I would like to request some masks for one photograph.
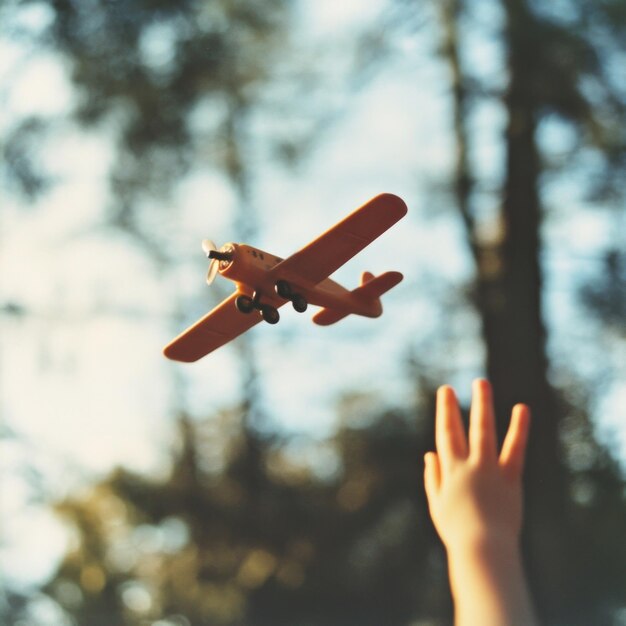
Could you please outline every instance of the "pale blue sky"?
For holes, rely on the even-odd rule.
[[[204,300],[206,310],[231,288],[221,277],[207,289],[200,241],[208,236],[220,243],[234,239],[232,219],[233,195],[222,176],[203,172],[185,181],[173,199],[178,210],[163,218],[171,247],[188,260],[163,277],[125,237],[101,231],[106,201],[106,174],[113,152],[105,135],[79,132],[66,125],[44,143],[41,154],[62,182],[30,208],[3,192],[0,220],[0,301],[22,302],[33,314],[23,319],[4,319],[0,367],[0,406],[6,426],[30,441],[26,449],[9,444],[2,461],[10,468],[29,463],[42,472],[51,495],[59,495],[80,484],[85,476],[100,477],[119,464],[155,474],[167,469],[168,448],[174,436],[172,371],[184,380],[190,412],[204,417],[234,402],[239,394],[238,362],[231,345],[192,366],[168,363],[160,350],[176,331],[168,320],[178,297]],[[434,196],[426,193],[429,179],[444,180],[452,159],[446,94],[432,62],[420,57],[420,48],[407,40],[398,42],[398,51],[384,73],[350,100],[348,109],[299,170],[287,171],[267,162],[255,174],[256,205],[260,225],[257,246],[283,256],[293,252],[374,195],[386,191],[404,197],[410,214],[335,275],[346,286],[356,286],[362,269],[377,273],[394,268],[405,273],[405,282],[384,297],[385,315],[377,320],[351,318],[328,330],[310,324],[310,311],[301,316],[287,309],[277,328],[262,324],[253,330],[263,377],[263,398],[283,427],[322,436],[333,430],[336,400],[350,389],[368,389],[390,404],[406,404],[413,389],[402,364],[414,339],[436,334],[442,323],[440,306],[422,297],[438,280],[460,285],[472,272],[457,215],[432,205]],[[547,307],[553,353],[565,361],[584,364],[590,340],[598,342],[596,329],[586,319],[577,327],[581,339],[572,341],[573,292],[575,274],[594,266],[585,256],[625,225],[610,213],[578,211],[573,218],[550,220],[546,228],[551,243],[546,253]],[[32,504],[32,488],[13,472],[2,489],[2,510],[7,514],[0,553],[9,575],[23,581],[41,579],[63,551],[68,537],[44,507]],[[1,131],[13,115],[31,112],[62,116],[73,98],[62,66],[56,58],[2,42],[0,52],[0,77],[6,79],[22,61],[24,69],[2,106],[6,116],[0,124]],[[303,12],[302,45],[337,41],[344,29],[372,19],[377,3],[344,2],[323,1]],[[483,373],[478,321],[470,312],[462,321],[464,341],[459,341],[450,366],[451,381],[466,400],[471,379]],[[501,171],[500,131],[503,113],[496,107],[485,107],[478,116],[477,164],[496,181]],[[626,386],[615,383],[597,408],[603,430],[620,427],[620,415],[610,407],[626,404]],[[491,59],[494,81],[500,72],[491,42],[473,45],[473,59]],[[624,357],[613,353],[615,371],[625,371]],[[626,451],[626,433],[621,428],[617,436],[622,451]],[[551,201],[558,206],[566,191],[557,189]],[[486,194],[483,210],[488,213],[492,199]]]

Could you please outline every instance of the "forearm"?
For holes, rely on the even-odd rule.
[[[518,547],[508,542],[497,544],[484,542],[448,550],[449,575],[455,610],[455,626],[537,626],[525,580]]]

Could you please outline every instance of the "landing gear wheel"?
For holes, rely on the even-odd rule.
[[[287,300],[292,297],[292,293],[291,286],[286,281],[282,280],[278,280],[275,285],[275,290],[277,294],[282,298]]]
[[[301,313],[306,311],[308,304],[306,299],[302,295],[298,294],[294,294],[292,297],[292,305],[295,311]]]
[[[265,321],[270,324],[275,324],[279,322],[280,316],[278,311],[276,308],[266,305],[261,308],[261,313],[264,320]]]
[[[255,308],[253,300],[249,296],[241,295],[236,298],[235,303],[237,309],[244,314],[248,314]]]

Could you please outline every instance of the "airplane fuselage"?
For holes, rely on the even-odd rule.
[[[275,287],[278,280],[286,281],[291,287],[305,298],[307,302],[313,305],[345,311],[369,317],[377,317],[381,313],[379,303],[360,298],[332,279],[326,278],[316,283],[307,280],[300,275],[290,273],[289,271],[281,272],[279,266],[283,259],[277,256],[246,244],[227,243],[220,250],[229,253],[231,258],[219,262],[219,273],[224,277],[236,283],[239,292],[251,297],[256,293],[264,303],[277,307],[285,303],[284,299],[277,295]]]

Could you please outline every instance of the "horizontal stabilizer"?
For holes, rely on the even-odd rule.
[[[370,272],[364,272],[361,279],[361,285],[352,291],[351,295],[361,301],[368,302],[375,302],[376,306],[374,311],[369,313],[360,313],[369,316],[376,317],[382,313],[382,306],[378,298],[402,281],[403,276],[400,272],[390,271],[375,277]],[[313,318],[313,322],[319,325],[330,325],[339,321],[348,315],[356,311],[342,309],[322,308]]]
[[[403,276],[400,272],[394,271],[390,271],[373,278],[369,278],[370,274],[364,273],[362,285],[352,291],[354,295],[361,299],[368,300],[373,300],[378,298],[402,281]]]
[[[314,315],[312,319],[314,323],[325,326],[333,324],[339,321],[345,317],[350,314],[350,311],[343,311],[336,309],[327,308],[323,308],[318,312]]]

